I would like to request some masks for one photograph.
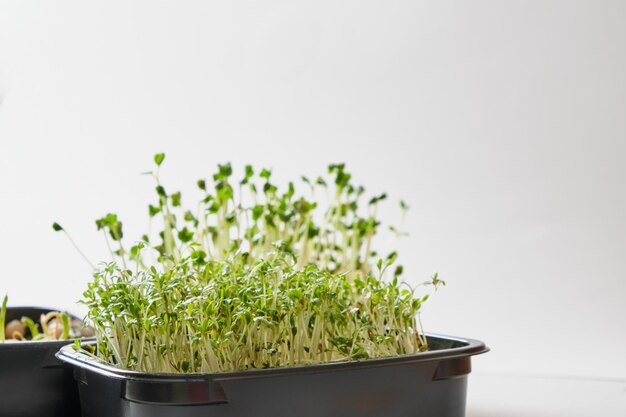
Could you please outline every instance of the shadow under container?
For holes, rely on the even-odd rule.
[[[489,351],[483,342],[470,339],[433,335],[427,335],[430,351],[421,353],[378,359],[329,363],[317,365],[201,374],[161,374],[126,371],[107,365],[66,345],[57,355],[59,359],[74,366],[74,376],[78,384],[83,417],[362,417],[465,417],[465,410],[468,374],[471,370],[471,356]]]

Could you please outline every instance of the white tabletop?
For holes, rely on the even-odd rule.
[[[540,376],[502,375],[474,372],[469,375],[467,417],[626,417],[626,379],[602,379],[548,376]]]

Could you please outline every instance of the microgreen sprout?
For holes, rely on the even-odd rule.
[[[15,319],[5,324],[6,319],[8,296],[5,296],[0,311],[0,342],[55,340],[63,340],[80,337],[83,332],[82,326],[83,322],[77,319],[71,320],[70,316],[65,312],[51,311],[46,314],[41,314],[37,323],[30,317],[24,316],[19,320]],[[38,329],[41,324],[42,332]]]
[[[185,373],[194,372],[215,372],[259,368],[303,365],[333,361],[365,359],[415,353],[426,349],[426,342],[421,336],[416,318],[423,300],[415,297],[413,287],[400,289],[396,280],[386,282],[372,276],[360,276],[350,280],[343,274],[338,274],[311,264],[300,270],[296,269],[295,261],[277,252],[248,265],[246,253],[234,253],[225,261],[207,262],[191,257],[183,259],[164,273],[153,268],[136,274],[110,263],[97,272],[82,301],[89,307],[88,321],[95,326],[100,358],[121,368],[149,372]]]
[[[6,313],[6,309],[8,298],[7,294],[6,296],[5,294],[0,311],[0,342],[4,342],[5,340],[5,327]]]
[[[128,268],[133,262],[144,268],[153,259],[163,268],[172,267],[176,262],[195,253],[211,260],[224,260],[235,250],[248,252],[248,263],[261,259],[278,247],[284,252],[294,254],[299,269],[311,263],[338,273],[345,273],[350,278],[369,273],[376,260],[373,243],[381,222],[376,218],[378,205],[388,197],[384,192],[363,202],[364,188],[351,183],[352,175],[346,171],[344,164],[329,164],[327,178],[319,177],[313,181],[303,176],[300,184],[306,187],[305,193],[298,193],[298,184],[290,181],[283,191],[274,182],[272,171],[266,168],[257,171],[250,165],[246,166],[242,177],[237,181],[231,164],[219,164],[216,172],[208,179],[201,179],[196,182],[201,195],[197,204],[185,207],[180,192],[168,192],[159,175],[166,155],[157,153],[154,157],[155,169],[148,173],[155,181],[155,202],[148,205],[148,214],[152,224],[158,224],[159,231],[153,235],[146,234],[127,251],[122,244],[123,236],[122,223],[114,213],[109,213],[96,221],[98,230],[102,230],[113,259]],[[320,201],[319,195],[327,197],[328,201]],[[55,223],[55,230],[65,230]],[[402,203],[403,213],[409,207]],[[115,242],[117,248],[112,247],[111,240]],[[321,205],[327,209],[320,213]]]
[[[327,175],[289,183],[283,190],[275,183],[272,170],[246,166],[242,177],[236,180],[231,164],[221,164],[211,177],[196,181],[201,197],[196,205],[186,206],[180,192],[168,192],[159,175],[166,155],[154,155],[155,170],[148,172],[155,182],[155,199],[146,212],[157,232],[147,234],[130,246],[124,246],[122,224],[117,215],[110,213],[96,221],[97,229],[103,231],[113,261],[99,265],[81,300],[88,308],[87,322],[95,329],[98,350],[86,353],[120,368],[140,371],[174,373],[215,372],[373,358],[416,353],[428,349],[419,320],[420,308],[430,295],[419,296],[416,289],[401,281],[403,267],[396,264],[397,255],[395,251],[379,259],[373,241],[381,224],[377,217],[378,205],[388,198],[386,192],[365,199],[365,189],[352,183],[352,177],[343,164],[329,164]],[[435,275],[427,284],[436,288],[442,281]],[[390,228],[397,238],[406,234],[398,228]],[[407,203],[401,202],[403,217],[408,209]],[[299,185],[304,185],[305,193],[299,193]]]
[[[52,224],[52,227],[55,232],[63,232],[68,239],[72,245],[81,256],[91,267],[95,269],[95,267],[93,264],[81,250],[79,247],[71,237],[67,231],[59,224],[55,222],[55,223]]]
[[[21,318],[21,322],[29,329],[32,339],[33,340],[38,340],[43,338],[43,334],[40,333],[37,324],[30,318],[25,316]]]

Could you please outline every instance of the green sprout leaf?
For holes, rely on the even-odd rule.
[[[157,214],[161,212],[161,208],[160,207],[156,207],[152,205],[149,205],[149,213],[150,217],[154,217]]]
[[[154,155],[154,161],[157,166],[161,166],[165,158],[165,154],[163,153],[158,153]]]
[[[68,314],[64,312],[63,311],[60,315],[61,320],[63,327],[63,331],[61,336],[59,340],[66,340],[69,338],[70,334],[70,322]]]
[[[4,342],[5,340],[5,328],[6,312],[8,297],[9,296],[5,295],[0,310],[0,342]]]
[[[21,319],[21,321],[29,330],[31,334],[31,339],[36,339],[39,335],[39,330],[37,325],[31,318],[24,316]]]
[[[181,241],[185,243],[189,242],[193,239],[194,233],[191,231],[186,227],[185,227],[178,233],[178,237]]]

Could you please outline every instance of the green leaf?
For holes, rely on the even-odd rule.
[[[263,189],[265,193],[272,194],[276,192],[277,191],[277,187],[272,184],[268,182],[267,181],[264,185]]]
[[[445,286],[446,284],[446,282],[440,279],[439,280],[438,273],[435,273],[432,278],[432,284],[436,287],[438,287],[440,285]]]
[[[106,218],[106,225],[109,229],[109,233],[113,239],[113,240],[117,241],[121,240],[123,236],[122,223],[121,221],[117,220],[117,216],[113,214],[109,214]]]
[[[154,162],[155,162],[157,166],[159,166],[161,165],[165,158],[165,154],[163,153],[158,153],[154,155]]]
[[[100,230],[107,226],[106,218],[102,217],[104,218],[96,219],[96,221],[95,221],[97,228],[97,230]]]
[[[381,201],[386,199],[387,198],[387,194],[386,193],[382,193],[381,195],[373,197],[369,202],[370,205],[376,204]]]
[[[268,180],[271,176],[271,170],[269,170],[265,168],[263,168],[259,175],[260,177],[265,179]]]
[[[130,250],[130,254],[131,258],[136,259],[138,256],[140,252],[145,246],[144,244],[140,242],[140,243],[137,244],[132,246]]]
[[[218,167],[219,171],[223,178],[226,178],[232,175],[232,167],[230,163],[227,163],[223,165],[219,165],[218,163]]]
[[[28,317],[24,316],[21,318],[21,322],[26,326],[27,326],[31,334],[31,338],[36,338],[39,334],[39,330],[36,323],[30,318]]]
[[[205,252],[201,250],[195,250],[191,253],[190,257],[193,259],[199,259],[197,258],[203,259],[207,256],[206,252]]]
[[[60,316],[63,327],[63,331],[60,340],[65,340],[69,338],[70,332],[70,320],[68,314],[64,312],[62,312]]]
[[[254,221],[256,221],[262,217],[264,211],[264,207],[260,205],[255,205],[252,210],[252,217]]]
[[[324,187],[328,186],[327,185],[326,181],[321,177],[318,177],[316,180],[316,184],[320,185]]]
[[[182,242],[186,243],[192,240],[194,235],[195,234],[186,227],[183,228],[183,229],[179,231],[178,236],[178,237]]]
[[[149,205],[149,213],[150,217],[153,217],[161,211],[161,208],[153,206],[154,205]]]
[[[182,193],[178,192],[173,194],[170,196],[172,202],[172,206],[175,207],[179,207],[181,204],[181,194]]]
[[[63,229],[63,227],[57,223],[56,222],[52,224],[53,230],[59,232],[57,231],[62,231]]]
[[[191,211],[187,210],[184,214],[184,220],[188,222],[196,222],[196,218],[195,217]]]
[[[286,194],[285,195],[288,199],[292,197],[294,195],[295,191],[295,187],[293,182],[289,182],[288,186],[288,190]]]
[[[8,296],[6,294],[3,300],[2,305],[0,309],[0,342],[3,342],[5,339],[5,326],[6,312],[6,308],[8,300]]]

